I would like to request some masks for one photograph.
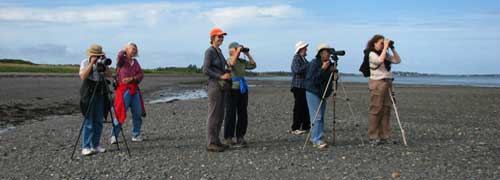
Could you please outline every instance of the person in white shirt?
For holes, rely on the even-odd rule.
[[[393,76],[390,70],[391,68],[391,64],[399,64],[401,60],[399,55],[393,46],[391,46],[391,40],[385,38],[381,35],[376,35],[368,41],[365,51],[369,55],[370,73],[369,83],[370,97],[369,116],[368,137],[370,141],[370,144],[375,145],[386,143],[391,136],[390,121],[390,115],[391,101],[389,91],[392,87]],[[389,48],[392,52],[392,56],[389,52]]]
[[[86,51],[88,58],[86,58],[81,61],[79,74],[80,78],[83,82],[80,91],[80,106],[82,114],[85,118],[82,129],[82,155],[87,156],[96,153],[102,153],[106,151],[100,144],[100,138],[102,134],[103,124],[103,120],[107,113],[106,110],[110,108],[110,103],[106,97],[107,95],[104,90],[106,85],[100,77],[99,68],[97,64],[98,60],[105,57],[102,46],[94,44]],[[105,66],[102,70],[103,72],[102,76],[111,77],[112,73],[109,67]]]

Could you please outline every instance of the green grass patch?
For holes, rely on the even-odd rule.
[[[79,72],[79,68],[78,66],[70,65],[49,65],[27,64],[5,63],[0,63],[0,72],[10,72],[31,73],[77,73]]]

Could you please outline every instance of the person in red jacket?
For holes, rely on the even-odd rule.
[[[120,134],[120,127],[125,122],[127,109],[131,108],[133,122],[132,137],[132,141],[137,142],[143,141],[143,137],[141,135],[141,131],[142,119],[141,115],[144,111],[143,101],[138,87],[144,76],[143,71],[136,57],[138,56],[138,49],[136,43],[128,43],[123,50],[118,53],[117,62],[117,86],[114,104],[116,117],[117,119],[113,120],[114,127],[112,129],[112,135],[110,141],[111,144],[117,143],[116,135]]]

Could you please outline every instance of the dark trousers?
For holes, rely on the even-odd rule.
[[[245,136],[247,130],[248,122],[247,108],[248,104],[248,90],[246,93],[242,94],[239,89],[234,89],[227,92],[226,95],[227,96],[226,101],[226,113],[224,125],[224,138],[228,139],[234,137],[241,138]]]
[[[303,88],[297,88],[292,88],[293,95],[294,93],[295,102],[293,110],[293,119],[292,130],[300,130],[298,129],[305,130],[309,130],[310,128],[310,120],[308,107],[306,97],[305,89]]]

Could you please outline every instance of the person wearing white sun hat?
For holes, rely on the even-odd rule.
[[[303,84],[306,74],[309,61],[305,58],[307,54],[307,48],[309,44],[303,41],[300,41],[295,44],[295,50],[294,55],[291,66],[291,71],[293,75],[291,87],[291,91],[294,95],[293,122],[289,133],[296,135],[300,135],[306,133],[310,128],[309,110],[308,110],[306,98],[306,91]]]

